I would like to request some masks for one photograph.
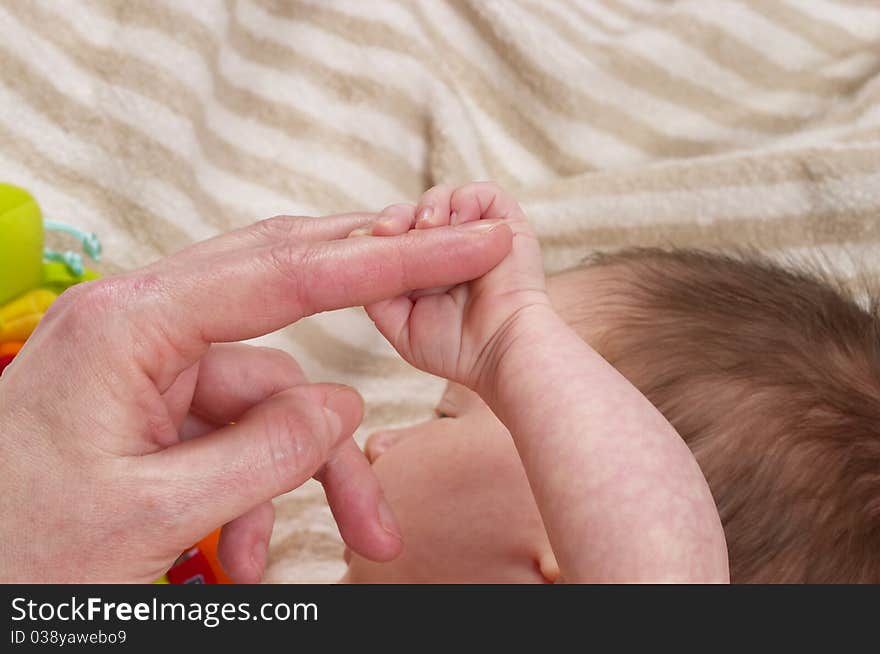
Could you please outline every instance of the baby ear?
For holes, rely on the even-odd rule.
[[[555,556],[551,549],[547,546],[539,555],[536,562],[540,572],[546,583],[554,584],[560,579],[560,570]]]

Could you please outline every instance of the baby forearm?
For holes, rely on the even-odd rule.
[[[512,326],[492,366],[493,374],[477,390],[511,432],[532,487],[564,580],[573,582],[676,581],[728,581],[728,570],[724,535],[711,493],[693,456],[674,429],[643,395],[548,308],[539,308]]]

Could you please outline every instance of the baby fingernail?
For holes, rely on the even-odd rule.
[[[423,226],[429,225],[434,213],[433,207],[424,207],[419,213],[417,219],[416,224],[418,227],[420,223]]]
[[[450,225],[454,226],[458,224],[459,220],[458,219],[458,215],[456,211],[453,211],[450,215]]]
[[[500,221],[488,221],[478,220],[460,224],[455,226],[455,229],[477,233],[486,233],[491,231],[502,224]]]
[[[378,514],[379,522],[383,529],[398,539],[401,539],[401,534],[399,526],[392,510],[386,499],[381,497],[378,506]]]
[[[372,227],[362,227],[352,231],[349,235],[349,237],[366,236],[371,234]]]

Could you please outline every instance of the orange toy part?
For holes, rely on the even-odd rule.
[[[24,344],[24,341],[10,341],[8,342],[0,343],[0,357],[7,355],[16,355],[20,351]]]
[[[205,556],[219,584],[233,584],[232,580],[225,573],[219,561],[218,554],[218,547],[221,530],[219,528],[201,540],[196,546]]]

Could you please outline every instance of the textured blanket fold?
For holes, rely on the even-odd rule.
[[[415,200],[431,184],[493,178],[518,196],[541,237],[548,273],[574,265],[593,250],[632,245],[759,248],[775,256],[817,259],[844,279],[880,274],[880,6],[873,2],[817,0],[576,0],[383,0],[104,1],[6,0],[0,11],[0,179],[31,189],[49,217],[75,222],[102,235],[110,272],[140,266],[191,242],[277,213],[321,215]],[[263,340],[294,354],[313,379],[351,383],[365,395],[368,410],[359,439],[375,429],[426,417],[444,382],[410,370],[377,334],[361,308],[312,317]],[[315,483],[279,499],[268,577],[272,581],[332,581],[342,573],[341,542]]]

